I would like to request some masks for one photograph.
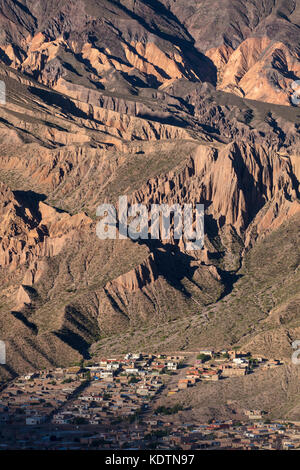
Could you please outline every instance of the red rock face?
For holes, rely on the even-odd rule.
[[[206,307],[218,308],[220,298],[229,295],[249,252],[287,224],[299,219],[299,109],[291,103],[292,84],[299,76],[298,24],[299,2],[287,2],[279,8],[272,2],[224,2],[222,11],[216,2],[207,1],[119,2],[62,1],[54,2],[27,0],[16,5],[13,1],[0,2],[0,78],[7,87],[7,104],[0,107],[0,332],[7,341],[12,370],[19,371],[32,367],[66,363],[87,354],[90,346],[99,336],[124,333],[129,328],[152,327],[192,315],[197,325],[199,312],[207,317]],[[165,204],[203,203],[205,207],[205,245],[203,251],[187,252],[184,240],[174,241],[173,232],[167,241],[99,240],[96,235],[96,207],[103,202],[117,203],[119,195],[127,195],[130,203]]]
[[[170,2],[163,2],[177,15],[196,41],[195,45],[211,59],[217,69],[219,89],[250,99],[279,104],[290,105],[292,92],[291,83],[299,77],[299,34],[297,30],[299,21],[299,3],[291,1],[285,2],[252,2],[240,1],[222,2],[222,9],[217,1],[213,2],[204,1],[200,2]]]
[[[279,42],[274,42],[267,38],[248,38],[231,54],[227,48],[225,57],[231,55],[226,62],[223,53],[220,58],[220,53],[219,49],[208,51],[209,54],[218,67],[219,73],[219,81],[218,88],[221,90],[234,93],[242,97],[265,102],[287,105],[291,105],[291,97],[293,93],[293,83],[300,72],[300,65],[298,53],[291,50],[285,45]]]

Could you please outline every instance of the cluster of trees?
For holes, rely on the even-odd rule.
[[[176,404],[172,407],[158,406],[160,407],[156,408],[155,413],[156,414],[170,415],[175,414],[184,409],[182,405],[180,404]]]
[[[202,361],[202,363],[209,361],[211,358],[211,356],[203,353],[197,355],[197,359]]]

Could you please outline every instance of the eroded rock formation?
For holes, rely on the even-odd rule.
[[[272,240],[285,224],[299,219],[299,109],[290,102],[291,84],[300,74],[296,27],[299,2],[225,2],[222,14],[211,1],[124,2],[90,1],[52,2],[24,0],[17,4],[9,0],[0,2],[0,79],[6,82],[7,104],[0,107],[0,336],[7,341],[11,372],[64,363],[88,355],[90,345],[101,338],[119,334],[130,328],[154,327],[192,317],[196,327],[202,328],[202,315],[209,320],[207,309],[217,310],[220,300],[229,295],[248,258],[264,240]],[[203,250],[189,252],[183,239],[176,241],[171,233],[170,240],[100,240],[96,234],[96,207],[104,201],[117,205],[119,195],[127,195],[129,203],[158,204],[203,203],[205,208],[205,242]]]

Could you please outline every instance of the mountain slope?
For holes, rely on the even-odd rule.
[[[297,76],[299,64],[296,40],[299,2],[285,2],[285,10],[277,1],[225,2],[223,18],[205,2],[111,1],[52,2],[24,0],[20,2],[0,2],[0,77],[7,87],[7,104],[0,107],[0,313],[0,335],[7,343],[9,364],[0,370],[5,377],[31,368],[65,364],[86,357],[98,347],[103,350],[196,348],[200,345],[231,345],[238,343],[265,354],[288,357],[291,340],[298,334],[299,292],[298,272],[299,186],[299,108],[290,104],[290,85]],[[188,252],[182,240],[175,242],[172,236],[167,242],[120,240],[99,240],[96,234],[96,207],[103,202],[117,203],[119,195],[127,195],[130,203],[192,203],[203,202],[205,207],[205,245],[202,251]],[[264,84],[261,92],[256,90],[258,75]],[[273,340],[276,347],[267,349]]]

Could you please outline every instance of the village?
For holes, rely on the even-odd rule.
[[[175,401],[175,395],[186,388],[193,387],[199,382],[230,380],[235,377],[255,373],[258,368],[265,369],[279,367],[283,364],[278,360],[253,356],[248,352],[233,350],[212,351],[208,348],[191,353],[165,354],[130,353],[117,357],[102,358],[98,360],[84,361],[71,367],[37,371],[17,378],[8,384],[0,393],[0,426],[1,440],[0,449],[83,449],[87,448],[112,449],[197,449],[232,448],[246,449],[266,448],[271,449],[300,447],[300,426],[269,421],[262,410],[244,410],[245,420],[241,422],[231,420],[201,424],[193,422],[184,424],[174,422],[173,416],[183,412],[182,406]],[[174,407],[156,406],[156,401],[160,396],[174,397]]]

